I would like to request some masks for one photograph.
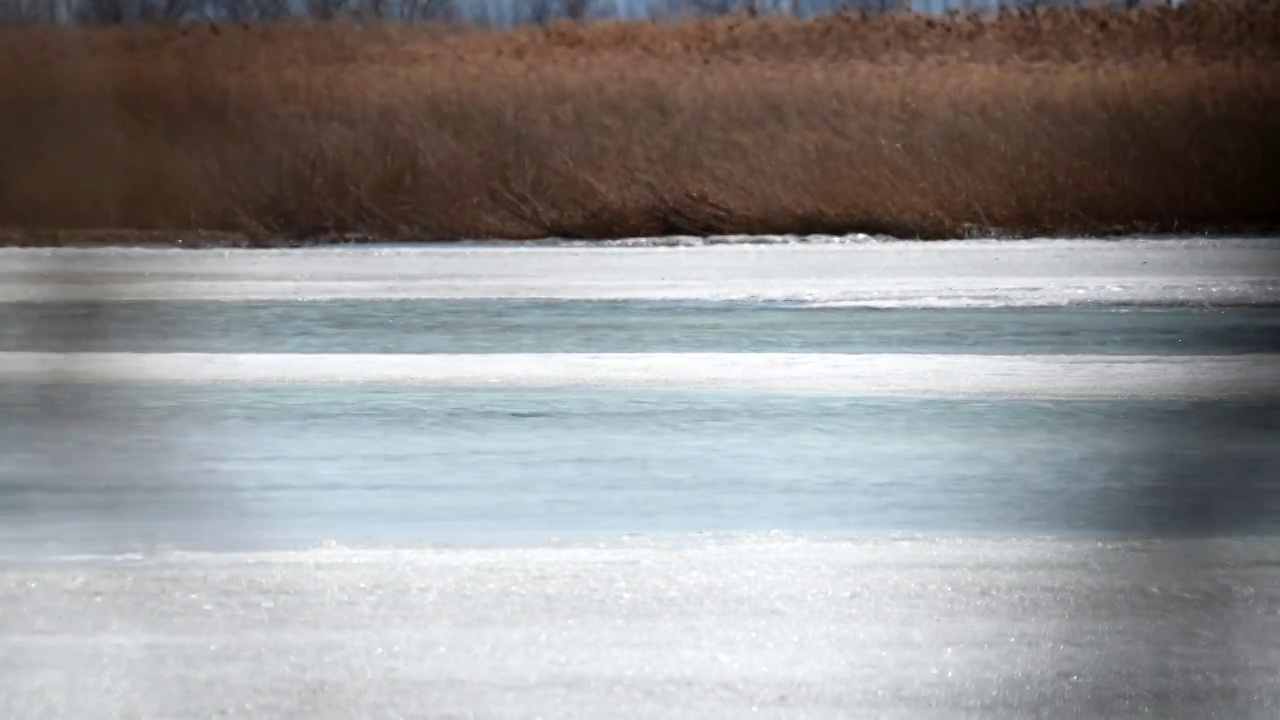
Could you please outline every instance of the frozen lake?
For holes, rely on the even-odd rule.
[[[1274,717],[1280,704],[1280,442],[1280,243],[1253,239],[1116,241],[735,243],[713,246],[332,248],[294,251],[0,250],[0,713],[8,717],[799,717]]]

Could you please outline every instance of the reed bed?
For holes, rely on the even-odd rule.
[[[0,242],[50,242],[68,235],[205,232],[264,241],[351,236],[386,238],[603,238],[675,234],[864,232],[923,238],[1148,232],[1259,232],[1280,228],[1280,3],[1229,1],[1168,8],[1063,10],[952,17],[842,15],[806,21],[737,17],[676,23],[568,23],[509,31],[349,23],[10,30],[0,38]]]

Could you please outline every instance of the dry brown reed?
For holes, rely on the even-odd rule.
[[[174,233],[204,229],[264,238],[363,234],[387,238],[596,238],[669,234],[866,232],[934,238],[996,232],[1012,235],[1273,230],[1280,226],[1280,4],[1231,0],[1169,8],[1028,12],[989,17],[839,16],[810,21],[733,18],[676,24],[599,23],[501,31],[343,24],[226,25],[84,30],[19,30],[0,33],[0,223],[10,242],[103,228]]]

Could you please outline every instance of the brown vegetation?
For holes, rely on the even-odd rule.
[[[665,234],[875,232],[914,237],[948,237],[989,231],[1013,234],[1259,230],[1280,228],[1280,4],[1230,1],[1169,8],[1024,12],[995,17],[841,16],[812,20],[730,18],[677,24],[599,23],[497,31],[350,24],[208,25],[87,30],[35,29],[0,32],[0,218],[12,238],[102,228],[171,232],[206,231],[301,237],[364,233],[383,237],[609,237]]]

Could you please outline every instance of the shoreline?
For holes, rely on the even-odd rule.
[[[1047,235],[1025,236],[998,234],[948,238],[909,238],[859,233],[836,234],[674,235],[584,239],[550,237],[538,239],[468,238],[408,238],[359,234],[304,238],[281,236],[259,237],[238,233],[198,231],[90,231],[29,233],[0,231],[0,249],[148,249],[207,250],[294,250],[371,247],[388,248],[458,247],[637,248],[668,248],[759,245],[830,245],[876,243],[894,244],[905,243],[953,244],[959,242],[986,241],[996,243],[1048,242],[1070,240],[1105,242],[1219,240],[1280,241],[1280,229],[1264,230],[1246,228],[1239,232],[1165,233],[1120,233],[1105,235]]]

